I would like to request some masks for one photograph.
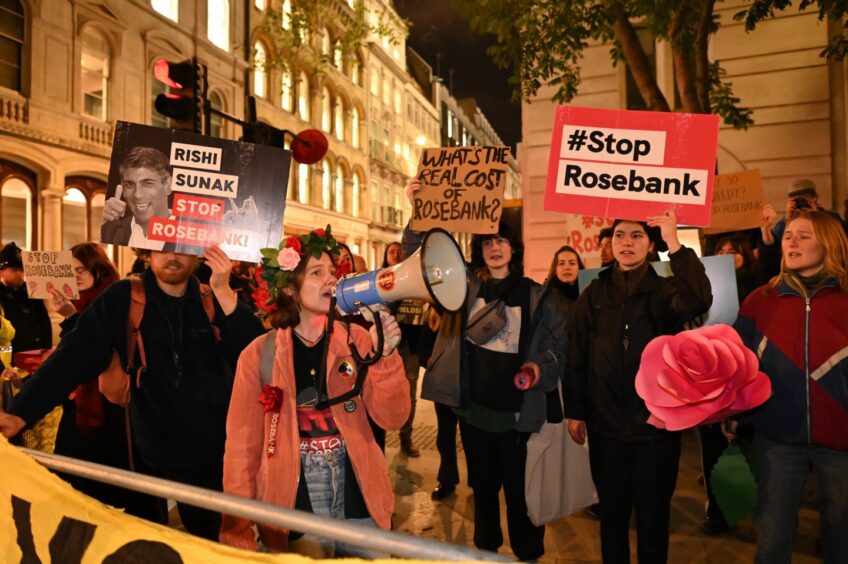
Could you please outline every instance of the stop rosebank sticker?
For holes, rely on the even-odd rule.
[[[556,112],[549,161],[544,206],[546,211],[642,221],[673,206],[679,224],[709,227],[719,124],[719,117],[714,115],[616,110],[567,106],[559,106]]]

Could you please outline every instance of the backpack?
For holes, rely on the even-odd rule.
[[[130,375],[133,371],[132,366],[135,356],[136,348],[139,353],[140,364],[135,371],[136,388],[141,388],[141,374],[147,370],[146,356],[140,328],[146,303],[145,285],[139,276],[130,276],[131,286],[130,306],[127,322],[126,336],[127,340],[127,366],[123,366],[119,353],[115,349],[110,363],[106,370],[98,376],[98,386],[100,393],[105,396],[107,400],[122,407],[127,407],[130,400]],[[216,343],[221,341],[220,330],[214,325],[215,308],[211,287],[201,283],[200,288],[202,304],[211,325]]]

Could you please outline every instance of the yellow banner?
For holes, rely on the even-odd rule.
[[[207,541],[182,532],[133,517],[103,504],[77,491],[29,457],[12,446],[0,435],[0,559],[4,562],[51,563],[66,562],[99,563],[146,562],[169,563],[201,563],[244,562],[301,564],[312,560],[292,553],[273,555],[248,552]]]

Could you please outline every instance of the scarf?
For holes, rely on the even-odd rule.
[[[98,380],[94,379],[81,384],[71,395],[75,405],[76,419],[77,426],[83,435],[87,434],[90,429],[104,426],[104,399],[99,391]],[[77,314],[81,314],[94,300],[100,294],[115,281],[110,277],[104,277],[90,288],[85,290],[80,290],[80,299],[73,302],[77,310]]]
[[[551,286],[561,294],[568,300],[572,302],[576,301],[579,296],[579,287],[576,279],[573,283],[567,283],[560,280],[558,277],[554,276],[551,280]]]

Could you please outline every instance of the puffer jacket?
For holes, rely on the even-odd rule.
[[[640,365],[642,353],[649,342],[657,336],[674,334],[682,330],[685,323],[706,312],[712,304],[711,286],[703,265],[693,250],[684,247],[669,256],[673,277],[661,277],[649,266],[633,288],[628,288],[615,277],[617,265],[603,270],[578,299],[570,335],[569,367],[565,388],[565,410],[567,418],[584,421],[598,433],[624,441],[647,440],[660,437],[668,432],[647,424],[649,413],[644,401],[638,395],[635,388],[635,377]],[[619,276],[625,275],[629,278],[633,274],[617,272]]]
[[[834,279],[829,279],[809,297],[799,282],[791,283],[785,276],[776,287],[764,286],[752,292],[742,305],[735,327],[745,343],[760,358],[760,369],[770,377],[773,397],[743,420],[751,420],[757,432],[774,441],[791,444],[811,444],[848,452],[848,293],[841,291]]]

